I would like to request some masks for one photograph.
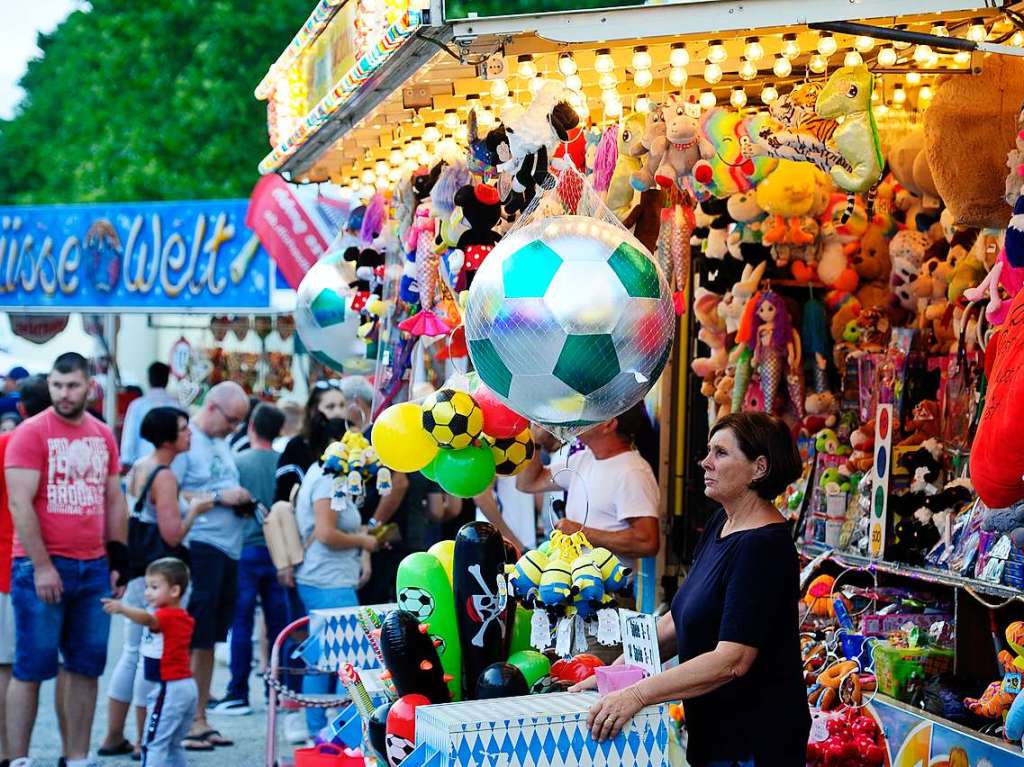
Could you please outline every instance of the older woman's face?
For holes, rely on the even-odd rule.
[[[190,431],[188,420],[182,417],[178,419],[178,431],[175,443],[175,449],[177,453],[181,453],[188,452],[190,448],[191,438],[191,429]]]
[[[721,503],[737,498],[750,491],[750,486],[757,471],[756,464],[744,455],[731,428],[723,428],[715,433],[709,441],[707,455],[700,465],[705,470],[705,492],[706,496]]]

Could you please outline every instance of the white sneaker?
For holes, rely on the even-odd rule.
[[[29,757],[22,757],[13,760],[10,764],[10,767],[33,767],[34,763],[33,759]]]
[[[283,728],[284,736],[288,743],[293,744],[304,744],[310,737],[305,717],[304,711],[292,711],[285,715]]]

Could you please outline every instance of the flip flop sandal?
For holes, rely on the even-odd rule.
[[[235,745],[233,741],[226,739],[217,729],[211,729],[197,735],[189,736],[188,739],[204,741],[212,746],[226,747]]]
[[[102,757],[113,756],[119,756],[129,754],[134,750],[134,745],[125,738],[119,745],[109,748],[99,748],[97,751],[97,755]]]
[[[186,737],[182,742],[182,747],[187,751],[209,752],[214,750],[214,746],[203,739],[195,737]]]

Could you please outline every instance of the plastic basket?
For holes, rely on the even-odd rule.
[[[874,648],[875,669],[878,691],[901,700],[907,700],[909,696],[908,683],[915,677],[922,680],[945,673],[951,668],[953,657],[953,650],[927,647],[909,648],[897,647],[883,641]]]
[[[294,753],[294,767],[365,767],[366,762],[360,752],[325,743],[309,748],[296,749]]]

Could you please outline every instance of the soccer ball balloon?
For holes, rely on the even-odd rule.
[[[397,603],[399,609],[411,612],[419,621],[423,622],[433,614],[435,606],[434,599],[431,593],[419,587],[405,587],[398,595]]]
[[[535,447],[530,430],[527,428],[514,437],[488,439],[495,461],[495,473],[502,476],[514,476],[522,471],[534,455]]]
[[[361,315],[350,307],[355,291],[347,284],[356,278],[350,264],[341,260],[341,255],[328,254],[310,268],[302,280],[296,293],[295,325],[303,345],[314,359],[333,370],[348,373],[367,373],[373,368],[374,361],[367,358],[367,344],[358,337]]]
[[[620,414],[642,399],[657,380],[669,356],[674,328],[674,311],[670,289],[662,273],[643,245],[622,227],[603,220],[580,216],[556,216],[532,222],[512,232],[496,246],[478,271],[469,293],[465,319],[466,335],[473,364],[483,382],[519,414],[564,433],[575,433]]]
[[[437,442],[441,448],[458,450],[467,447],[481,435],[483,427],[483,413],[469,394],[449,388],[443,388],[429,395],[422,404],[423,416],[423,427]]]

